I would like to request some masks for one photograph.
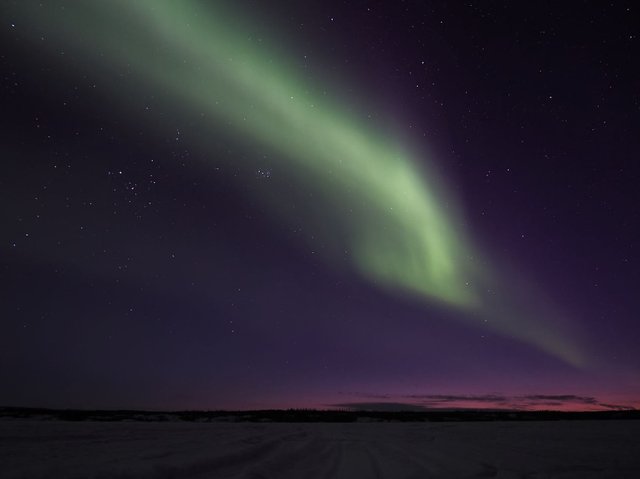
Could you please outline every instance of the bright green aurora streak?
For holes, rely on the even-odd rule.
[[[211,131],[237,137],[268,152],[301,189],[314,194],[305,196],[303,222],[325,246],[325,256],[329,260],[348,251],[354,268],[370,281],[466,310],[464,316],[478,325],[526,342],[572,364],[583,365],[583,356],[552,321],[546,309],[536,314],[526,310],[487,268],[460,225],[463,220],[441,178],[408,150],[350,114],[347,107],[322,93],[314,93],[310,82],[301,80],[301,74],[262,40],[252,39],[246,27],[233,22],[230,12],[210,2],[155,0],[111,0],[57,3],[18,2],[15,15],[23,15],[22,24],[31,26],[35,46],[57,55],[63,50],[85,67],[114,78],[124,70],[137,87],[127,83],[109,92],[110,98],[129,112],[134,99],[151,93],[171,104],[173,116],[190,115],[198,118],[202,151],[206,151]],[[290,220],[285,198],[266,188],[260,194],[276,215]]]

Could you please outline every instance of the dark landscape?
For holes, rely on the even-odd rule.
[[[601,478],[634,479],[640,474],[640,420],[636,411],[616,411],[581,413],[472,411],[394,412],[316,411],[311,410],[150,412],[146,411],[85,411],[3,408],[0,420],[0,461],[3,478],[53,479],[58,478],[245,478],[309,478],[326,479],[379,478],[402,479],[433,478]]]
[[[219,411],[148,411],[126,410],[74,410],[35,408],[0,407],[0,419],[24,419],[48,421],[53,420],[61,421],[150,422],[180,421],[189,422],[289,422],[293,423],[316,422],[444,422],[511,421],[518,421],[635,420],[640,419],[640,410],[604,411],[530,411],[488,410],[449,410],[413,411],[338,410],[291,409],[287,410]]]

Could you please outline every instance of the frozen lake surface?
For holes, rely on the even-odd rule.
[[[244,478],[249,479],[272,478],[391,478],[395,479],[446,478],[640,478],[640,421],[479,422],[469,423],[309,423],[305,424],[255,423],[116,422],[112,423],[14,420],[0,421],[0,478]]]

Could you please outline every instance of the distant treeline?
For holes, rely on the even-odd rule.
[[[640,410],[621,410],[585,412],[534,411],[457,410],[453,411],[366,411],[301,409],[238,411],[176,411],[168,412],[125,410],[81,410],[9,407],[0,407],[0,419],[29,419],[75,421],[119,421],[152,422],[173,421],[208,422],[332,422],[340,423],[355,422],[432,422],[489,421],[543,421],[566,420],[605,420],[640,419]]]

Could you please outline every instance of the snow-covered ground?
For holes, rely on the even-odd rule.
[[[5,478],[261,478],[350,478],[524,478],[640,478],[640,421],[588,421],[449,423],[351,423],[347,424],[201,423],[168,422],[164,423],[121,422],[115,423],[6,420],[0,422],[0,477]]]

